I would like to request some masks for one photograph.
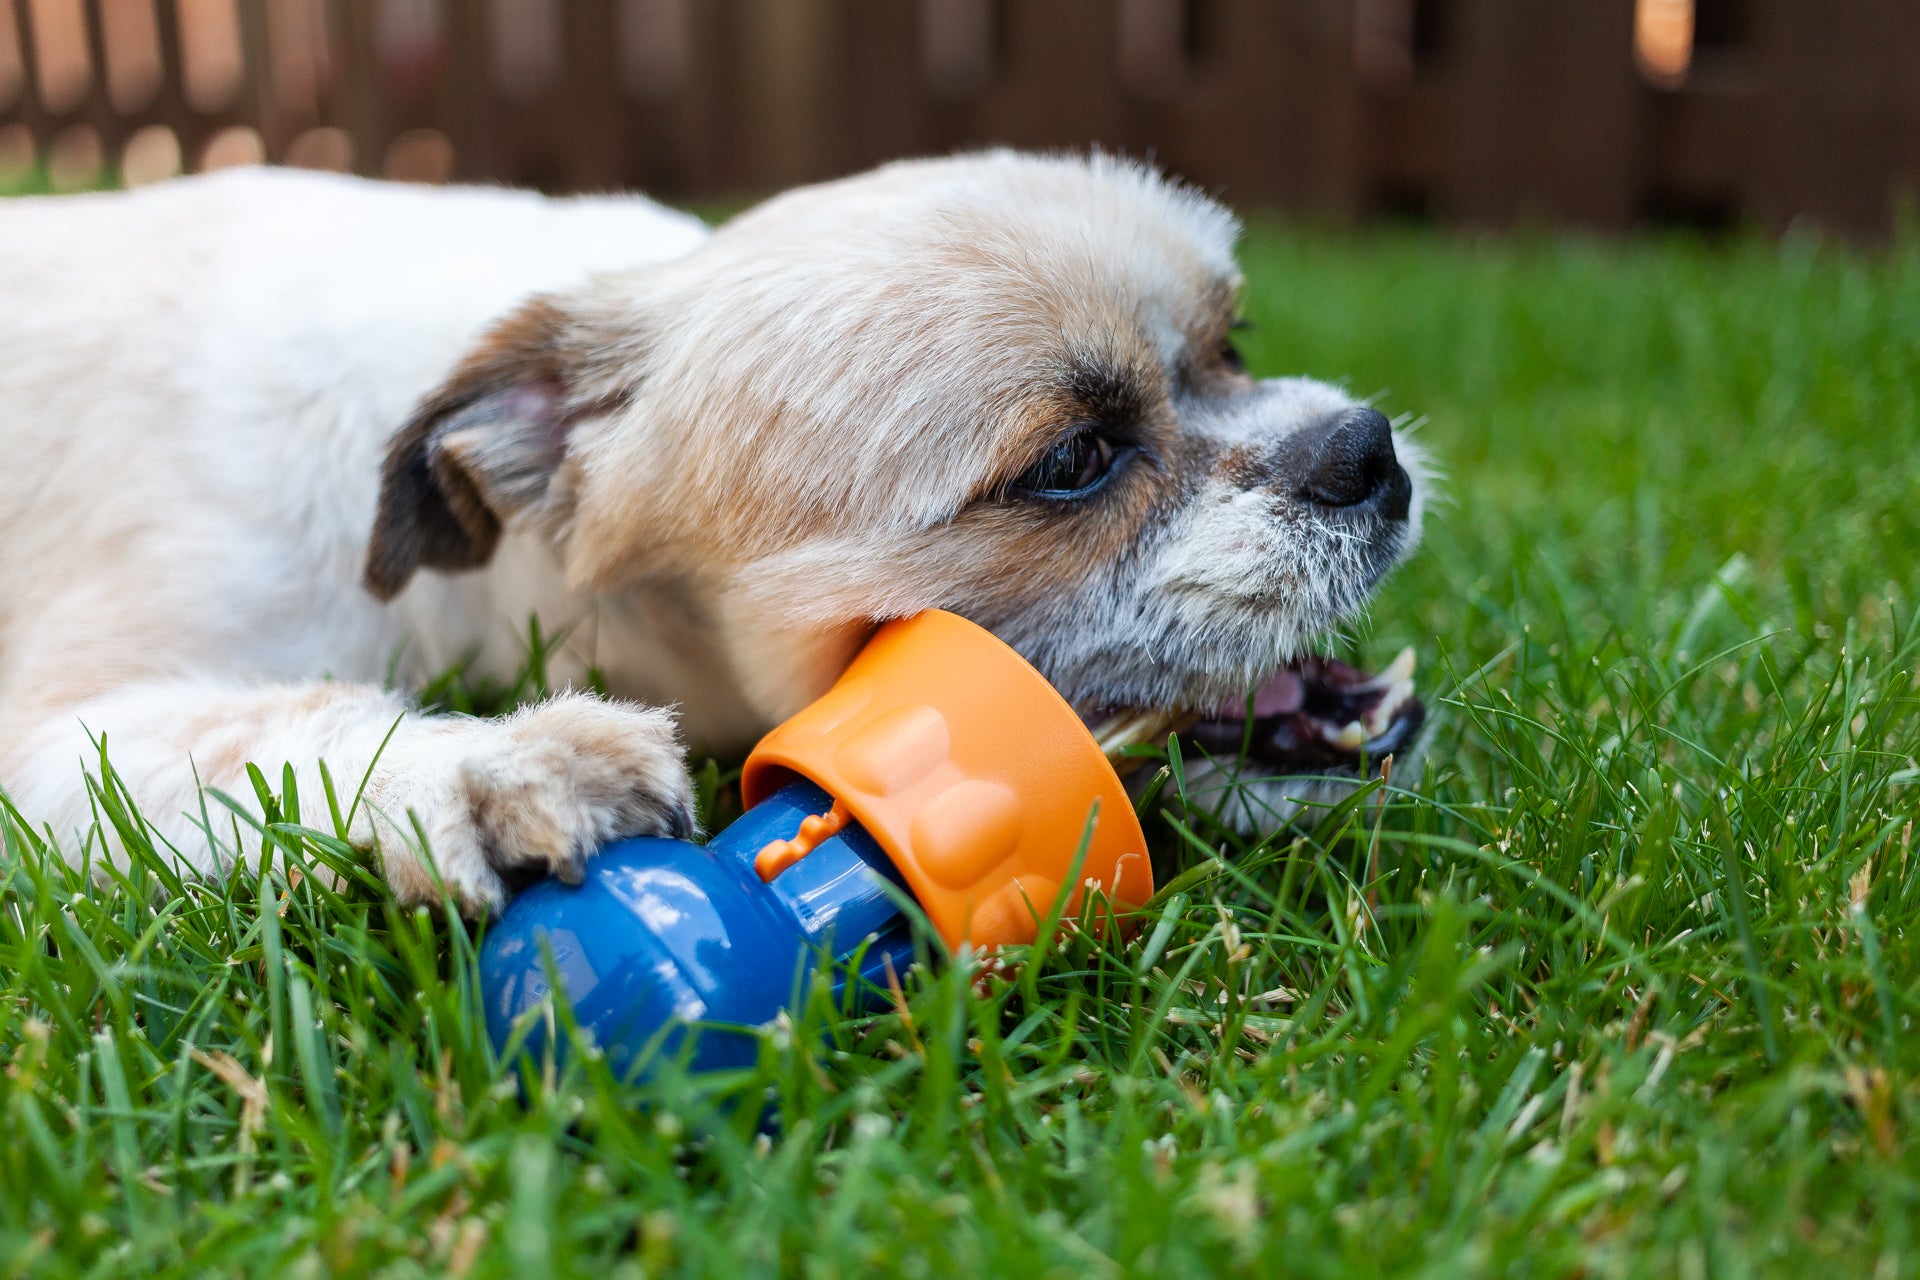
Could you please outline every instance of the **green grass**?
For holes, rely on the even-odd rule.
[[[44,167],[36,165],[22,170],[10,169],[0,171],[0,197],[52,194],[53,188]]]
[[[7,822],[0,918],[0,1263],[10,1274],[755,1275],[1271,1275],[1906,1276],[1920,1271],[1920,868],[1912,832],[1920,803],[1920,243],[1868,257],[1822,247],[1324,236],[1264,228],[1248,245],[1254,367],[1340,377],[1396,413],[1417,414],[1451,478],[1419,559],[1390,582],[1352,649],[1376,659],[1414,642],[1436,714],[1423,773],[1251,850],[1219,835],[1207,813],[1222,797],[1179,793],[1150,816],[1165,888],[1132,946],[1065,939],[1009,983],[917,971],[893,1013],[844,1019],[821,1007],[770,1036],[752,1077],[623,1087],[589,1059],[519,1095],[480,1033],[466,935],[442,913],[393,910],[329,837],[285,823],[248,838],[275,846],[275,871],[260,883],[180,884],[157,857],[104,893],[62,869],[19,814]],[[139,823],[107,785],[100,813],[139,848]],[[280,868],[318,861],[347,872],[339,893]],[[756,1135],[744,1097],[771,1097],[779,1134]],[[329,830],[319,796],[297,816]]]

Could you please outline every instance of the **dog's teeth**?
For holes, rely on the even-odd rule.
[[[1365,726],[1370,740],[1383,734],[1391,725],[1399,710],[1413,695],[1414,686],[1411,680],[1404,679],[1395,683],[1368,712],[1365,718]]]
[[[1358,751],[1368,739],[1365,728],[1360,721],[1351,721],[1329,737],[1330,744],[1344,751]]]
[[[1411,645],[1402,649],[1388,666],[1357,688],[1361,690],[1388,688],[1403,683],[1410,685],[1417,666],[1417,655]]]

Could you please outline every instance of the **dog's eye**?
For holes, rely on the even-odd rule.
[[[1241,374],[1247,372],[1243,357],[1230,333],[1222,341],[1218,357],[1222,365],[1232,373]],[[1249,330],[1255,327],[1251,321],[1243,317],[1239,317],[1230,322],[1229,329],[1236,332]]]
[[[1077,497],[1092,491],[1106,478],[1113,466],[1115,451],[1110,442],[1089,428],[1055,444],[1043,457],[1014,480],[1012,489],[1033,496],[1053,499]]]

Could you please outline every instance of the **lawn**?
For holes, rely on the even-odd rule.
[[[892,1012],[852,1018],[821,1006],[770,1034],[750,1076],[623,1086],[590,1057],[521,1089],[487,1050],[472,986],[470,939],[445,913],[393,910],[358,874],[337,894],[285,866],[344,860],[319,796],[266,832],[276,869],[261,882],[178,884],[163,857],[144,860],[114,893],[84,888],[16,812],[7,818],[1,883],[0,1268],[9,1274],[756,1275],[1266,1275],[1907,1276],[1920,1270],[1920,863],[1913,846],[1920,799],[1920,239],[1870,255],[1796,238],[1783,245],[1470,239],[1416,232],[1342,236],[1259,226],[1247,244],[1253,368],[1339,378],[1421,429],[1449,476],[1423,549],[1337,647],[1375,662],[1415,644],[1434,715],[1425,763],[1303,829],[1248,847],[1209,819],[1224,798],[1168,781],[1148,817],[1164,888],[1131,947],[1067,939],[1003,982],[940,967],[915,971]],[[99,789],[101,819],[144,841],[112,783]]]

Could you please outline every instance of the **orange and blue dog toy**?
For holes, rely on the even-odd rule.
[[[1078,881],[1066,888],[1069,914],[1092,888],[1117,912],[1139,906],[1154,892],[1144,835],[1120,779],[1082,721],[1044,678],[998,638],[953,614],[931,611],[881,628],[830,691],[763,738],[746,761],[741,785],[747,812],[704,846],[660,837],[619,840],[591,859],[582,885],[543,881],[516,897],[485,935],[480,970],[490,1036],[502,1051],[524,1019],[531,1053],[544,1049],[544,1029],[527,1014],[544,1006],[558,981],[579,1024],[620,1070],[653,1053],[686,1051],[693,1071],[749,1064],[759,1050],[749,1033],[792,1006],[823,959],[876,985],[913,962],[913,938],[899,896],[909,895],[950,948],[1031,943],[1079,861]],[[701,1031],[690,1047],[681,1042],[694,1023]]]

